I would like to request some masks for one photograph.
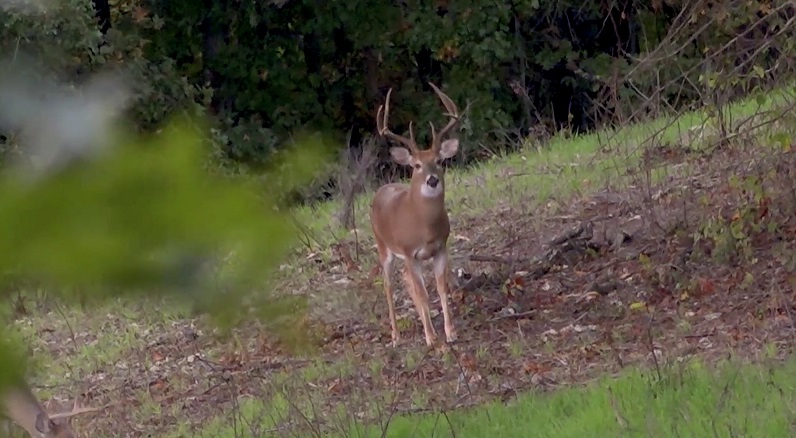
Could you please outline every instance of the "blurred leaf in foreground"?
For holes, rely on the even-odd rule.
[[[295,230],[288,217],[277,208],[278,193],[256,194],[243,185],[205,171],[203,140],[187,121],[182,120],[145,139],[121,134],[119,144],[41,178],[24,178],[22,168],[11,168],[0,175],[0,265],[12,271],[10,278],[19,276],[45,282],[54,292],[64,294],[67,287],[102,297],[120,293],[173,293],[207,311],[221,323],[227,323],[247,313],[256,302],[267,307],[271,294],[261,288],[255,296],[253,289],[263,287],[271,269],[275,268],[294,242]],[[294,187],[311,178],[314,166],[318,166],[329,152],[322,142],[307,138],[286,159],[285,172],[272,171],[268,176],[278,187]],[[286,311],[284,304],[272,308]]]

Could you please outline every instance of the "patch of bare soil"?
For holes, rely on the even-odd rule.
[[[315,274],[307,288],[328,291],[331,277],[353,287],[358,299],[345,317],[330,318],[322,326],[321,359],[335,372],[307,374],[291,391],[282,380],[284,394],[313,393],[312,409],[322,420],[305,413],[282,418],[282,427],[334,427],[333,415],[344,405],[355,420],[387,416],[374,407],[373,398],[384,397],[382,409],[397,412],[449,409],[495,399],[507,399],[526,389],[547,390],[584,382],[632,365],[660,367],[694,355],[711,361],[730,352],[753,359],[765,346],[775,346],[780,356],[790,353],[794,336],[795,191],[796,158],[792,152],[762,155],[759,151],[726,149],[709,156],[659,154],[658,161],[667,157],[688,160],[690,170],[651,187],[640,184],[619,190],[606,190],[569,202],[568,206],[530,216],[505,206],[482,218],[457,218],[450,245],[455,256],[453,310],[460,339],[447,354],[426,350],[418,319],[403,290],[396,290],[404,344],[389,348],[390,334],[383,293],[371,269],[372,257],[358,263],[352,253],[372,254],[371,242],[350,240],[337,247],[332,261],[307,260]],[[124,400],[136,404],[129,390],[145,384],[151,396],[148,402],[164,410],[147,416],[130,410],[127,402],[109,406],[107,414],[93,419],[84,427],[106,435],[150,436],[181,422],[198,425],[215,415],[235,412],[237,396],[269,397],[277,375],[297,377],[301,370],[318,361],[292,357],[259,333],[240,331],[242,344],[234,348],[204,336],[186,335],[184,327],[151,344],[149,354],[173,359],[141,374],[131,372],[122,383],[108,378],[91,390],[94,404]],[[223,352],[214,363],[207,358],[207,350]],[[438,333],[442,333],[440,314],[432,313]],[[432,309],[440,307],[432,285]]]

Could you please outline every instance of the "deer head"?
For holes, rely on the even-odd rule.
[[[100,408],[79,408],[76,399],[72,411],[48,415],[27,386],[17,386],[12,388],[8,388],[2,396],[2,402],[5,416],[18,425],[26,430],[32,438],[75,438],[70,422],[71,418],[79,414],[97,411]]]
[[[75,416],[100,410],[100,408],[90,407],[78,407],[78,400],[75,399],[73,407],[71,411],[53,414],[48,416],[47,428],[49,429],[49,434],[44,437],[61,438],[74,438],[75,436],[71,425],[71,421]],[[39,424],[37,420],[37,429]]]
[[[399,164],[412,167],[411,182],[413,188],[419,187],[421,194],[427,198],[436,198],[444,194],[444,169],[441,165],[443,160],[453,157],[458,150],[459,140],[455,138],[443,140],[444,136],[458,123],[460,115],[454,102],[436,86],[428,82],[446,108],[449,120],[446,126],[437,133],[432,122],[429,121],[432,136],[431,145],[426,149],[420,149],[415,140],[412,123],[409,124],[409,138],[396,134],[387,127],[390,99],[392,88],[387,93],[385,104],[379,107],[377,114],[377,129],[380,135],[390,138],[406,146],[402,147],[398,146],[390,148],[390,153],[393,160]]]

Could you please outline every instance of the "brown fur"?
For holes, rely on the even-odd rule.
[[[430,149],[420,150],[415,143],[411,125],[409,138],[392,133],[387,127],[390,91],[385,102],[383,119],[380,108],[377,117],[379,133],[402,143],[409,148],[394,147],[390,150],[393,160],[400,164],[412,167],[412,177],[409,184],[393,183],[378,188],[371,205],[370,218],[380,260],[394,346],[400,341],[396,320],[391,279],[393,262],[396,257],[404,260],[404,275],[409,293],[423,325],[427,345],[433,345],[438,340],[430,317],[428,292],[422,278],[421,263],[430,259],[434,261],[434,274],[443,312],[446,340],[451,343],[457,338],[449,309],[447,296],[449,290],[447,281],[448,267],[447,243],[450,232],[450,224],[445,205],[445,191],[444,168],[439,164],[445,159],[452,157],[458,151],[458,139],[441,140],[442,136],[458,122],[458,113],[452,101],[435,86],[431,84],[450,114],[451,122],[437,134],[432,126],[432,143]]]

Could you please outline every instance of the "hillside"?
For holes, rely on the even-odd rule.
[[[452,220],[453,311],[460,339],[447,354],[426,350],[413,306],[400,286],[395,297],[404,342],[396,349],[389,347],[389,326],[379,276],[373,273],[375,253],[366,218],[369,193],[356,200],[356,232],[345,233],[333,227],[334,202],[295,213],[309,239],[280,270],[279,291],[309,296],[311,311],[305,321],[318,342],[311,353],[291,353],[254,323],[236,329],[231,339],[217,335],[208,323],[171,303],[125,299],[90,314],[25,300],[12,309],[19,335],[32,345],[36,389],[53,404],[81,393],[87,404],[106,407],[104,413],[76,419],[78,430],[91,431],[91,436],[314,436],[326,430],[341,436],[356,435],[351,424],[386,424],[387,419],[413,413],[444,412],[533,392],[554,392],[640,367],[660,378],[690,359],[713,363],[729,356],[754,363],[790,355],[793,333],[794,175],[796,160],[791,141],[794,123],[791,89],[764,98],[752,98],[731,107],[730,136],[720,136],[715,119],[699,113],[573,138],[557,137],[543,147],[530,141],[524,150],[448,176],[448,204]],[[438,298],[431,287],[433,321],[441,331]],[[564,429],[551,428],[546,436],[564,436]],[[722,421],[739,422],[747,417],[727,415]],[[621,427],[612,419],[606,428]]]

